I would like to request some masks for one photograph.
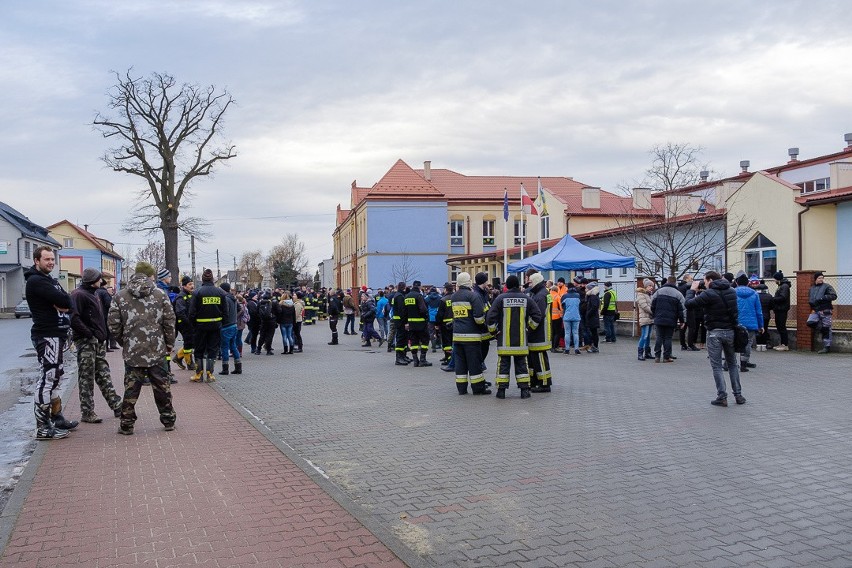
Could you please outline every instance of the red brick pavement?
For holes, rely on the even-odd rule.
[[[118,422],[96,392],[96,410],[105,420],[100,424],[82,424],[67,439],[43,443],[49,445],[0,562],[0,568],[146,566],[159,568],[185,566],[228,567],[256,566],[405,567],[402,561],[228,404],[210,385],[188,383],[188,372],[179,372],[180,383],[173,386],[177,422],[175,432],[165,432],[160,424],[150,389],[144,389],[137,406],[138,419],[134,436],[117,435]],[[66,415],[80,417],[75,389]],[[121,369],[116,352],[110,356],[112,369]]]

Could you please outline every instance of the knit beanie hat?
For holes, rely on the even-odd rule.
[[[506,280],[505,284],[508,289],[514,289],[519,288],[520,285],[518,277],[514,275],[510,275]],[[477,274],[477,281],[479,277]],[[479,274],[484,274],[483,272]]]
[[[230,292],[231,287],[229,282],[223,282],[220,286],[221,289],[226,292]]]
[[[102,276],[101,272],[95,268],[91,267],[84,270],[82,276],[82,280],[83,284],[92,284],[100,280]]]
[[[531,287],[535,287],[536,286],[544,280],[544,278],[542,274],[537,272],[538,273],[532,274],[529,278],[529,282]]]
[[[157,279],[159,280],[163,280],[171,275],[169,270],[165,268],[161,269],[157,272]]]
[[[475,279],[475,283],[478,285],[484,284],[488,279],[488,275],[484,272],[480,272],[476,274]]]
[[[134,271],[136,273],[140,273],[150,277],[155,275],[155,271],[154,267],[150,264],[143,261],[141,261],[136,264]]]
[[[782,281],[785,277],[782,271],[777,271],[773,276],[774,280],[778,281]]]
[[[203,271],[202,276],[202,282],[213,282],[213,275],[212,270],[208,268]]]
[[[465,272],[461,272],[457,277],[457,285],[460,287],[471,287],[471,277],[469,273]]]
[[[646,278],[643,281],[643,286],[646,287],[654,284],[654,281],[650,279]]]
[[[814,273],[813,277],[814,281],[821,276],[824,276],[824,272],[820,271],[818,271]]]
[[[181,279],[181,285],[184,286],[188,285],[192,280],[190,277],[185,275]]]

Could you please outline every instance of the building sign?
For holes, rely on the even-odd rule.
[[[7,254],[8,252],[8,243],[4,241],[0,241],[0,254]]]

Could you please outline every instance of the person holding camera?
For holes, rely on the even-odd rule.
[[[723,371],[722,353],[728,361],[736,361],[736,354],[734,345],[735,337],[735,329],[738,324],[738,313],[737,296],[728,280],[715,271],[709,271],[704,276],[705,291],[697,295],[700,282],[696,279],[692,283],[687,293],[685,304],[687,308],[692,307],[701,308],[704,312],[704,319],[707,332],[707,351],[718,395],[710,403],[715,406],[727,407],[727,394]],[[745,404],[746,400],[742,394],[739,373],[739,366],[733,364],[728,366],[731,388],[737,404]]]

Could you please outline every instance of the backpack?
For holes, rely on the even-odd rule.
[[[272,310],[272,306],[271,302],[261,302],[258,307],[258,311],[261,319],[261,321],[267,321],[274,320],[274,315]]]
[[[251,319],[247,304],[243,308],[243,309],[242,313],[240,317],[240,321],[244,323],[248,323]]]

